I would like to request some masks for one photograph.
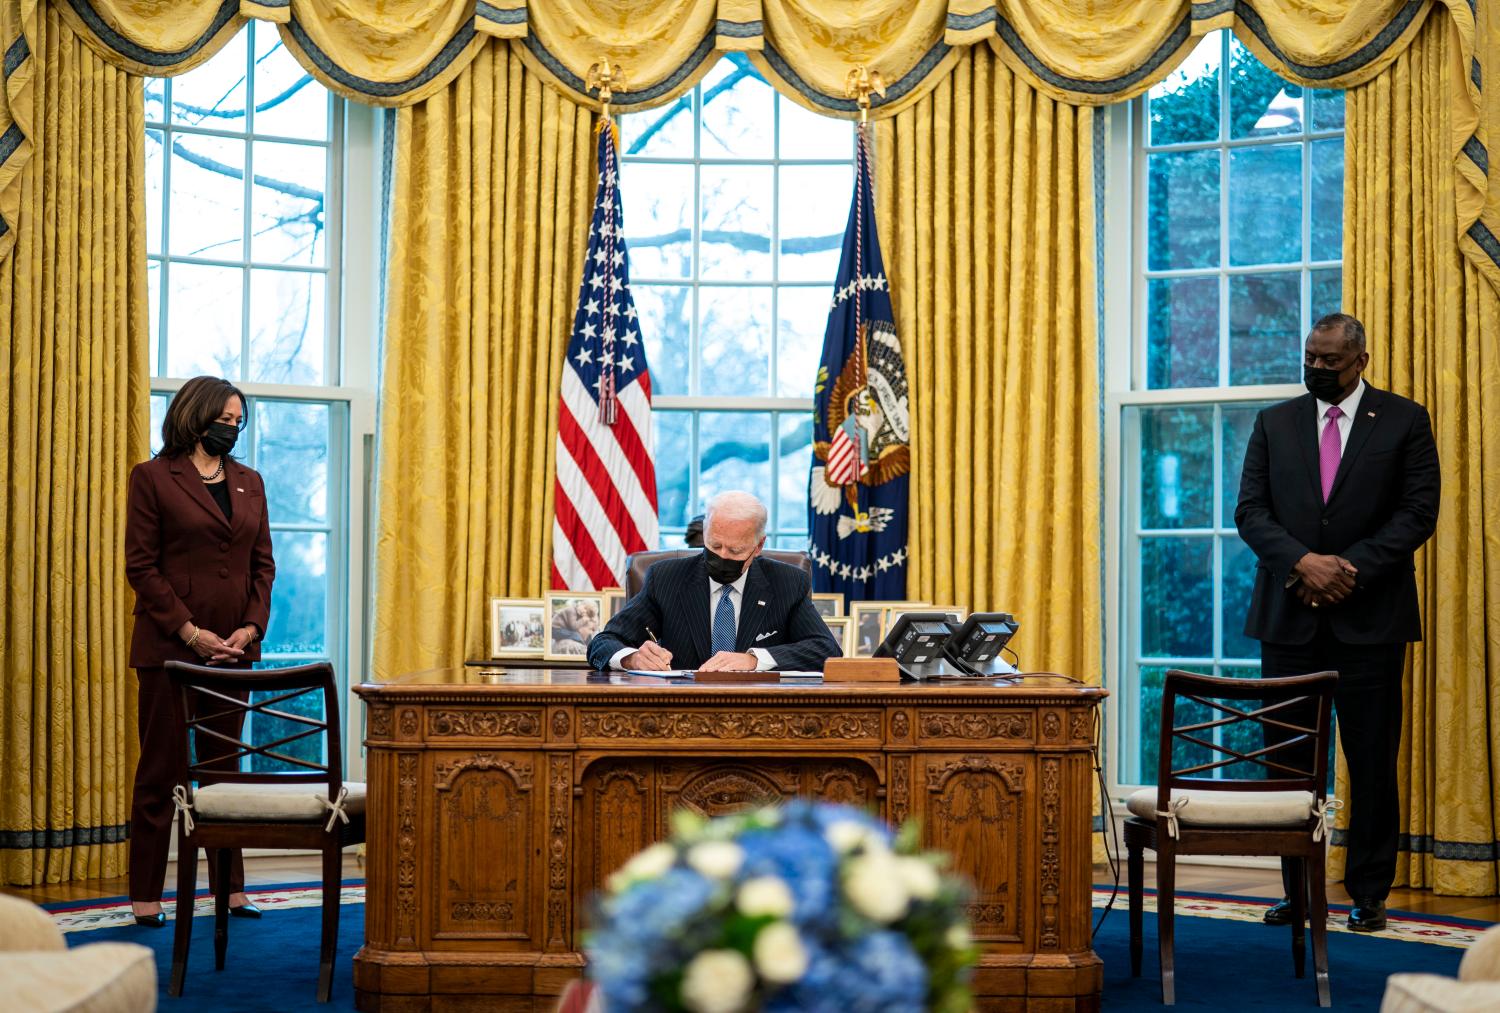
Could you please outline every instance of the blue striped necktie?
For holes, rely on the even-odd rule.
[[[736,628],[732,597],[733,585],[723,585],[720,598],[715,610],[712,628],[712,652],[716,654],[722,651],[732,652],[735,648]]]

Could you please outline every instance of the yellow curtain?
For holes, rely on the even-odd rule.
[[[148,385],[145,256],[144,118],[141,82],[99,60],[49,9],[31,23],[36,73],[14,115],[28,123],[34,155],[17,177],[17,236],[13,253],[0,267],[0,462],[7,479],[0,493],[0,558],[6,601],[0,620],[0,881],[21,885],[124,874],[131,779],[136,761],[135,677],[126,664],[132,598],[123,575],[124,496],[129,467],[147,455]]]
[[[908,366],[912,420],[912,462],[908,596],[914,599],[1012,611],[1026,619],[1024,662],[1030,671],[1053,670],[1097,681],[1101,670],[1100,481],[1092,109],[1053,101],[1022,81],[986,47],[964,53],[951,75],[913,108],[876,126],[876,217],[893,286],[892,298]]]
[[[1500,887],[1500,709],[1500,425],[1492,407],[1500,402],[1500,297],[1458,247],[1458,201],[1449,156],[1454,138],[1464,130],[1447,100],[1454,74],[1466,74],[1452,24],[1434,19],[1387,73],[1347,93],[1344,265],[1344,306],[1369,328],[1372,382],[1419,401],[1431,411],[1443,472],[1443,499],[1436,536],[1416,559],[1426,639],[1411,651],[1399,772],[1403,795],[1402,840],[1396,884],[1432,888],[1442,894],[1491,895]],[[1332,852],[1333,872],[1341,876],[1345,854],[1340,846]]]
[[[582,269],[595,182],[595,153],[590,114],[543,85],[507,46],[497,43],[486,46],[449,88],[397,116],[380,446],[374,644],[376,678],[485,655],[489,596],[539,596],[549,581],[557,391]]]

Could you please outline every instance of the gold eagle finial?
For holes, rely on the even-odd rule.
[[[845,81],[845,94],[847,98],[856,99],[860,110],[860,123],[867,122],[871,92],[877,94],[883,98],[886,93],[886,87],[880,74],[861,64],[853,68],[847,73]]]
[[[586,90],[597,91],[602,105],[602,113],[605,118],[609,118],[612,95],[615,90],[625,90],[626,80],[623,68],[611,62],[606,55],[588,68],[586,79]]]

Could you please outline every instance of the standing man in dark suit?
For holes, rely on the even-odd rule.
[[[1265,409],[1258,415],[1246,453],[1236,517],[1239,534],[1260,559],[1244,634],[1262,641],[1262,677],[1285,676],[1330,670],[1340,673],[1335,708],[1349,776],[1351,809],[1344,885],[1354,901],[1348,924],[1354,931],[1377,931],[1386,927],[1385,901],[1394,878],[1399,826],[1399,798],[1396,777],[1402,713],[1402,673],[1407,643],[1422,639],[1412,554],[1434,533],[1439,507],[1439,462],[1428,412],[1418,403],[1366,385],[1361,376],[1369,360],[1363,324],[1348,314],[1332,314],[1319,319],[1305,342],[1304,377],[1310,393]],[[1292,915],[1285,900],[1266,912],[1268,924],[1286,924]]]
[[[821,670],[824,660],[842,653],[812,604],[810,576],[796,567],[759,557],[766,539],[767,509],[754,496],[743,492],[724,492],[708,503],[704,524],[704,551],[702,555],[659,561],[647,571],[644,586],[590,643],[588,659],[595,669],[668,670]]]

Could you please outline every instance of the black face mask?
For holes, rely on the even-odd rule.
[[[747,564],[746,560],[727,559],[705,547],[704,552],[708,573],[711,579],[720,584],[730,584],[737,580],[744,571]]]
[[[200,437],[200,442],[205,452],[211,456],[221,456],[230,453],[236,444],[239,431],[237,427],[224,423],[214,422],[209,427],[207,432]]]
[[[1332,369],[1310,366],[1304,366],[1304,383],[1310,393],[1320,400],[1332,403],[1340,399],[1345,385],[1340,378],[1340,371]]]

